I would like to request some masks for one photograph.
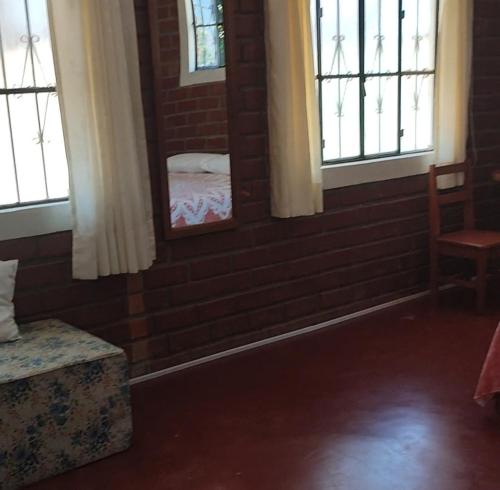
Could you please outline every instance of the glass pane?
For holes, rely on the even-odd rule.
[[[367,79],[365,85],[366,96],[365,99],[365,153],[368,155],[396,152],[398,148],[398,76],[391,77],[376,77]]]
[[[325,141],[324,152],[324,161],[342,158],[347,158],[359,156],[360,150],[359,107],[359,78],[327,80],[322,82],[322,111],[323,137]]]
[[[38,94],[38,100],[42,123],[43,131],[43,146],[46,165],[47,185],[49,197],[51,199],[68,197],[69,191],[69,185],[67,164],[58,97],[54,92],[50,94]]]
[[[46,3],[46,0],[28,0],[30,23],[33,42],[33,59],[35,74],[35,82],[37,87],[55,86],[56,82],[55,78],[54,65],[50,36],[49,25]]]
[[[217,15],[217,23],[223,24],[224,23],[223,4],[223,0],[218,0],[216,1]]]
[[[15,88],[33,86],[33,82],[32,69],[30,55],[28,29],[25,5],[23,1],[0,0],[0,31],[5,68],[6,74],[7,88]]]
[[[197,45],[197,69],[210,68],[215,68],[219,67],[219,31],[217,26],[212,26],[208,27],[196,27]]]
[[[218,16],[220,15],[218,7],[216,4],[215,0],[193,0],[193,6],[195,21],[195,25],[205,25],[216,24]]]
[[[218,32],[218,36],[219,60],[218,66],[221,67],[225,66],[225,34],[223,25],[218,25],[217,28]]]
[[[399,21],[399,0],[365,0],[365,73],[378,73],[397,72],[398,68]]]
[[[39,141],[39,130],[36,106],[36,98],[34,94],[24,94],[22,95],[14,95],[9,97],[17,172],[19,185],[20,198],[21,202],[25,202],[43,200],[47,198],[42,157],[41,145]]]
[[[2,43],[1,34],[2,36],[1,29],[1,24],[0,26],[0,89],[6,88],[5,87],[5,76],[3,66],[3,60]]]
[[[323,15],[321,19],[321,43],[322,71],[324,75],[353,74],[359,73],[359,23],[358,2],[350,0],[331,0],[322,2]]]
[[[402,129],[405,131],[401,141],[401,149],[405,152],[419,150],[427,150],[432,148],[433,144],[433,111],[434,79],[434,75],[420,75],[418,76],[407,76],[402,78]]]
[[[13,159],[11,141],[10,128],[8,118],[7,103],[6,96],[0,95],[0,205],[12,204],[18,201],[16,186],[14,163]]]
[[[405,16],[403,20],[402,43],[402,65],[403,71],[413,71],[434,70],[435,60],[436,13],[436,0],[403,0],[403,8],[405,12]]]

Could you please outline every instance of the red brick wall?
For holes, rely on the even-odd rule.
[[[180,50],[177,0],[159,0],[158,5],[158,23],[160,34],[159,44],[161,51],[161,65],[159,69],[163,75],[162,82],[162,106],[164,139],[168,155],[185,152],[209,152],[228,153],[226,93],[226,82],[221,82],[183,87],[179,86],[180,60]]]
[[[66,233],[0,243],[0,259],[22,258],[16,298],[19,319],[24,320],[49,317],[62,318],[124,346],[130,356],[132,375],[139,375],[198,357],[336,317],[424,289],[427,281],[427,233],[426,178],[421,176],[328,191],[325,200],[326,212],[321,216],[288,220],[272,219],[269,214],[268,166],[265,152],[266,144],[265,63],[263,53],[263,0],[236,0],[230,4],[235,10],[239,59],[236,73],[241,97],[237,111],[241,124],[238,141],[243,151],[241,166],[242,194],[241,225],[238,230],[165,242],[158,233],[158,261],[151,270],[143,274],[102,279],[90,282],[72,281],[70,275],[70,235]],[[489,173],[500,161],[499,123],[500,119],[500,6],[495,0],[477,0],[474,89],[474,137],[478,158],[476,172],[479,222],[500,229],[500,189],[489,181]],[[159,178],[147,17],[146,0],[136,0],[146,119],[148,132],[154,202],[158,223],[160,218]],[[457,221],[457,211],[450,210],[447,220],[450,225]]]

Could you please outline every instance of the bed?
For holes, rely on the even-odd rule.
[[[232,214],[231,180],[229,175],[209,173],[189,173],[169,172],[170,207],[171,223],[172,228],[178,228],[215,222],[230,219]]]
[[[499,325],[494,335],[486,358],[481,373],[474,398],[479,405],[484,406],[492,399],[499,396],[500,392],[500,325]]]

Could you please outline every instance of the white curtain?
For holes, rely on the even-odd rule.
[[[70,187],[73,212],[73,276],[80,279],[94,279],[100,276],[123,273],[134,273],[149,268],[155,257],[155,246],[144,121],[140,86],[137,41],[133,0],[48,0],[59,95],[70,174]]]
[[[315,82],[314,53],[310,9],[310,0],[266,0],[266,35],[268,86],[269,137],[271,173],[271,200],[273,216],[284,218],[314,214],[323,211],[319,110]]]
[[[463,162],[466,158],[466,149],[469,127],[468,123],[469,115],[473,39],[473,0],[440,0],[438,35],[438,53],[436,71],[435,118],[435,146],[436,164],[443,165]],[[457,180],[446,178],[441,183],[442,188],[457,185]]]

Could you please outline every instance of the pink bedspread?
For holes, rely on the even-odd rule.
[[[232,215],[232,205],[230,176],[221,174],[201,173],[169,173],[170,210],[172,227],[177,228],[214,222],[229,219]]]
[[[482,406],[486,405],[497,393],[500,393],[500,324],[493,338],[490,348],[483,366],[482,372],[478,384],[474,398],[476,402]]]

